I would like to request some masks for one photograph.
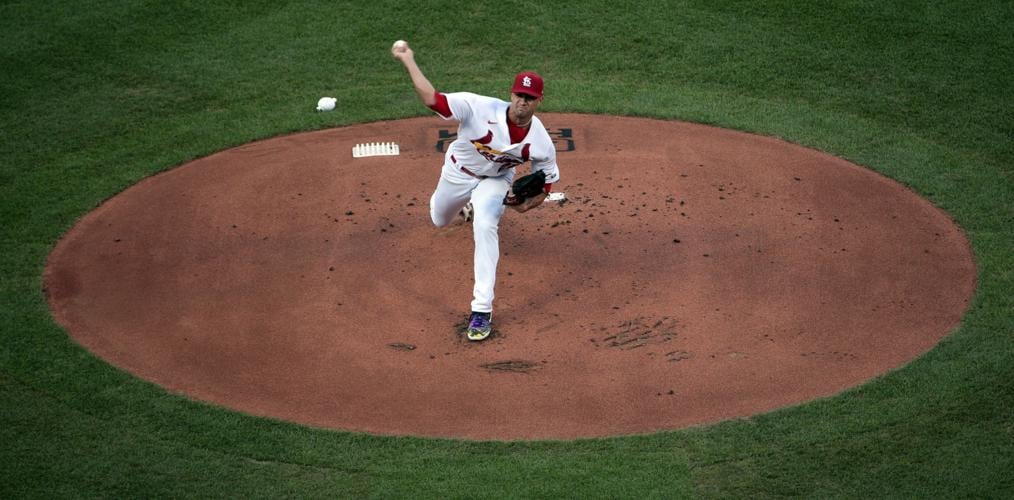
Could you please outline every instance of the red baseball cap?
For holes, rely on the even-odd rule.
[[[527,71],[516,74],[511,92],[518,94],[524,94],[533,96],[539,98],[543,96],[543,87],[544,85],[543,78],[535,72]]]

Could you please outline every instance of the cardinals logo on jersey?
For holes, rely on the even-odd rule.
[[[513,154],[500,151],[490,147],[488,145],[493,140],[493,134],[491,130],[484,137],[477,139],[471,141],[477,152],[487,160],[498,165],[498,170],[501,172],[521,164],[528,160],[529,154],[530,144],[525,144],[522,149],[522,156],[519,157]]]
[[[477,152],[489,161],[498,164],[499,171],[503,171],[521,164],[524,160],[512,154],[499,151],[479,143],[473,142]]]

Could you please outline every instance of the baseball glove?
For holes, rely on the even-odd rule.
[[[509,193],[505,196],[504,205],[519,205],[523,203],[528,199],[543,193],[545,186],[546,176],[544,171],[538,171],[533,173],[523,176],[515,180]]]

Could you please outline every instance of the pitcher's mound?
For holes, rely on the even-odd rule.
[[[454,124],[434,118],[399,120],[275,138],[224,151],[138,183],[82,219],[55,248],[45,272],[45,285],[54,316],[77,341],[110,363],[193,398],[255,414],[324,427],[385,434],[494,439],[568,438],[653,432],[754,414],[842,391],[905,363],[929,349],[956,326],[974,291],[975,269],[967,241],[945,213],[891,180],[826,154],[769,138],[685,123],[603,116],[546,113],[543,118],[557,142],[565,203],[550,202],[524,215],[509,210],[500,224],[501,251],[493,338],[472,344],[460,335],[472,296],[471,227],[464,223],[437,231],[429,221],[428,204]],[[352,159],[353,145],[371,142],[397,142],[402,154]]]

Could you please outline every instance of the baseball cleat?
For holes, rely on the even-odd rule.
[[[472,312],[470,318],[467,334],[468,339],[474,341],[480,341],[486,339],[491,333],[491,313],[476,312]]]
[[[469,222],[473,220],[474,211],[471,201],[466,206],[461,209],[459,213],[463,217],[466,222]]]

